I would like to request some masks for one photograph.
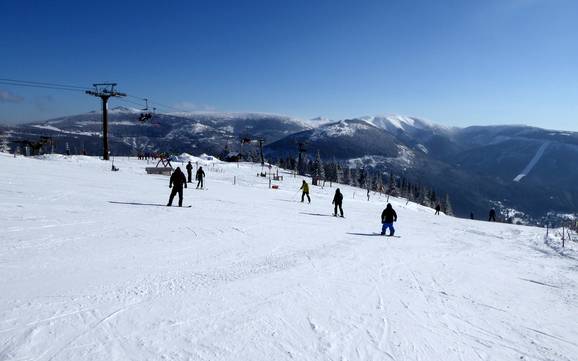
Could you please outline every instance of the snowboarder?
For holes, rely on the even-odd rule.
[[[440,204],[437,204],[435,208],[435,215],[440,215],[440,212],[441,208]]]
[[[308,202],[309,204],[311,201],[309,194],[309,186],[308,184],[304,179],[302,185],[300,188],[301,191],[302,189],[302,193],[301,202],[305,202],[304,201],[305,196],[307,196]]]
[[[187,177],[188,183],[192,183],[192,171],[193,167],[190,161],[189,161],[186,167],[187,173]]]
[[[386,235],[386,231],[389,227],[390,232],[389,236],[393,236],[395,232],[395,230],[393,226],[393,223],[397,221],[397,215],[395,211],[392,207],[390,203],[388,203],[386,207],[383,211],[381,217],[382,224],[382,228],[381,235]]]
[[[334,204],[334,216],[337,216],[337,213],[338,207],[340,212],[341,217],[344,217],[344,215],[342,207],[343,196],[339,188],[337,188],[334,196],[332,204]]]
[[[205,172],[203,171],[202,167],[203,166],[199,167],[196,173],[196,180],[198,181],[196,189],[197,188],[198,190],[199,186],[202,190],[204,186],[203,181],[203,180],[205,176]]]
[[[495,222],[496,220],[496,211],[493,209],[491,209],[489,213],[489,220],[490,222],[493,221]]]
[[[175,196],[178,192],[179,198],[179,207],[182,207],[183,197],[183,184],[185,189],[187,186],[187,182],[184,174],[178,166],[172,175],[171,175],[169,184],[169,188],[173,188],[172,189],[169,200],[167,206],[172,206],[172,203]]]

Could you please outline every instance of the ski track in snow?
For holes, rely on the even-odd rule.
[[[522,171],[522,172],[515,177],[513,181],[515,182],[519,182],[531,172],[531,171],[542,157],[545,151],[550,144],[550,142],[545,142],[547,143],[542,144],[538,150],[536,152],[534,156],[527,165]]]
[[[333,188],[312,187],[312,204],[298,203],[300,180],[287,174],[278,191],[268,189],[268,179],[255,177],[261,166],[228,164],[199,160],[207,173],[208,192],[185,189],[185,209],[150,206],[166,203],[169,194],[168,177],[144,175],[145,162],[120,158],[114,160],[121,172],[110,172],[110,164],[85,157],[25,159],[0,154],[2,206],[0,210],[0,360],[346,360],[575,360],[578,353],[578,269],[575,259],[555,249],[542,229],[434,216],[432,210],[396,199],[390,199],[400,217],[396,227],[402,238],[367,237],[380,229],[379,218],[385,199],[376,195],[369,201],[351,198],[354,189],[343,185],[345,219],[316,215],[331,215]]]

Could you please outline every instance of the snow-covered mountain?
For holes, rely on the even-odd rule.
[[[506,209],[516,209],[535,219],[543,218],[550,211],[574,213],[578,207],[578,169],[570,165],[578,163],[578,133],[548,130],[525,126],[493,126],[458,128],[443,127],[414,117],[394,116],[380,117],[366,117],[321,125],[315,129],[291,135],[267,146],[267,151],[273,156],[295,154],[297,142],[306,142],[312,156],[318,149],[323,158],[330,161],[334,157],[345,162],[368,166],[378,170],[400,174],[432,187],[440,192],[451,194],[458,214],[467,216],[472,212],[478,217],[485,217],[489,209],[498,205]]]
[[[166,151],[177,153],[186,151],[198,154],[205,153],[220,154],[228,143],[232,150],[238,150],[239,138],[247,136],[253,139],[265,138],[267,142],[272,142],[291,134],[311,127],[305,122],[298,119],[280,115],[260,113],[228,113],[206,112],[170,113],[155,113],[151,121],[139,122],[141,110],[124,107],[117,107],[109,110],[109,137],[113,154],[134,154],[138,151]],[[101,146],[99,138],[102,130],[102,116],[100,112],[92,112],[84,114],[63,117],[41,122],[30,123],[14,128],[13,140],[32,139],[42,136],[52,136],[56,141],[56,151],[62,153],[66,143],[78,153],[84,149],[89,154],[98,154]]]
[[[399,148],[402,144],[394,136],[363,120],[357,119],[349,119],[322,125],[318,127],[290,135],[280,140],[267,145],[266,150],[271,156],[280,157],[290,156],[294,154],[298,143],[306,143],[309,150],[314,153],[319,151],[323,158],[330,159],[334,157],[338,159],[346,159],[360,157],[367,155],[375,155],[387,157],[397,157],[400,152]]]
[[[478,217],[485,217],[489,209],[497,204],[506,209],[515,209],[535,219],[545,217],[549,213],[575,213],[578,208],[578,169],[571,165],[578,163],[578,134],[517,125],[458,128],[445,127],[419,118],[396,115],[380,116],[367,116],[339,121],[332,121],[321,117],[309,120],[302,120],[280,115],[255,113],[224,113],[206,112],[155,114],[151,122],[139,123],[140,110],[120,107],[110,110],[110,139],[112,152],[117,155],[134,154],[138,151],[167,151],[173,153],[188,152],[194,154],[222,154],[226,148],[230,151],[240,151],[240,137],[266,138],[266,154],[273,158],[297,156],[297,143],[307,143],[309,157],[314,157],[318,151],[324,159],[340,161],[403,175],[433,188],[438,192],[450,194],[457,214],[467,217],[472,212]],[[72,153],[78,154],[84,149],[90,154],[101,154],[101,115],[98,111],[84,114],[0,129],[3,144],[25,139],[33,140],[45,135],[55,138],[55,152],[64,153],[67,142]]]
[[[275,183],[279,188],[270,190],[267,178],[255,177],[262,167],[250,163],[232,164],[184,155],[179,159],[204,166],[207,190],[184,189],[184,205],[191,208],[165,207],[169,193],[168,177],[145,174],[146,161],[116,157],[115,164],[121,171],[110,172],[110,164],[95,157],[49,155],[32,159],[0,153],[0,166],[2,170],[0,220],[0,360],[94,360],[250,360],[254,361],[325,360],[365,361],[370,360],[574,360],[578,354],[578,267],[578,243],[566,239],[566,248],[561,249],[560,230],[550,230],[549,236],[540,228],[466,220],[434,214],[433,210],[395,197],[389,198],[398,215],[395,238],[380,237],[380,216],[386,201],[384,196],[359,197],[362,189],[341,185],[345,218],[332,217],[334,188],[311,186],[312,204],[299,203],[296,192],[302,179],[279,169],[285,180]]]

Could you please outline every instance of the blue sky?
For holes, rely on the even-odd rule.
[[[522,123],[551,128],[578,130],[578,1],[558,0],[322,1],[120,1],[107,3],[76,1],[22,1],[0,1],[0,77],[87,86],[95,82],[116,81],[122,91],[185,110],[250,111],[279,113],[304,118],[321,116],[333,119],[393,113],[417,116],[448,125]],[[89,111],[99,108],[98,100],[81,93],[0,85],[0,122],[21,122]],[[112,105],[129,105],[115,100]]]

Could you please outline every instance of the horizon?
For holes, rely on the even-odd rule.
[[[339,122],[344,120],[357,119],[362,120],[366,117],[382,117],[386,118],[393,117],[405,117],[417,119],[430,123],[436,126],[445,126],[449,128],[487,127],[512,126],[516,126],[533,127],[548,130],[566,132],[578,132],[577,130],[557,129],[520,123],[473,124],[459,125],[448,125],[426,118],[413,115],[399,114],[389,113],[391,114],[379,114],[371,115],[367,114],[340,119],[331,119],[323,117],[321,119],[313,118],[307,119],[287,114],[269,112],[249,111],[236,112],[232,111],[204,110],[192,110],[190,111],[173,111],[161,112],[157,111],[158,114],[169,115],[177,117],[192,114],[197,114],[201,115],[210,114],[218,115],[222,114],[233,115],[241,115],[248,114],[274,116],[281,117],[285,117],[299,121],[315,123],[316,121],[320,121],[320,125]],[[13,123],[0,121],[0,126],[15,127],[47,122],[62,118],[73,117],[91,113],[103,114],[101,109],[94,109],[83,113],[78,113],[59,116],[53,118],[30,121],[31,122],[17,122]],[[109,111],[117,109],[126,109],[136,113],[143,110],[124,105],[119,105],[115,106],[109,106]]]
[[[337,120],[389,114],[410,116],[452,127],[518,124],[567,131],[578,131],[578,89],[574,84],[578,71],[578,45],[572,38],[578,28],[578,3],[567,0],[493,0],[482,3],[449,1],[434,4],[417,0],[410,3],[400,1],[334,2],[309,3],[297,1],[286,4],[257,1],[241,4],[226,1],[202,2],[175,2],[160,5],[152,1],[138,2],[125,1],[111,6],[104,23],[91,5],[65,1],[55,4],[7,3],[0,5],[0,30],[6,35],[0,44],[11,52],[0,59],[0,78],[88,87],[94,82],[105,79],[117,82],[119,90],[158,103],[159,112],[190,111],[211,111],[227,113],[261,113],[285,115],[304,120],[320,117]],[[99,100],[86,95],[62,90],[19,87],[0,81],[0,124],[15,125],[86,113],[99,108]],[[144,107],[144,101],[129,99],[112,100],[110,106]],[[111,24],[94,28],[85,24]]]

